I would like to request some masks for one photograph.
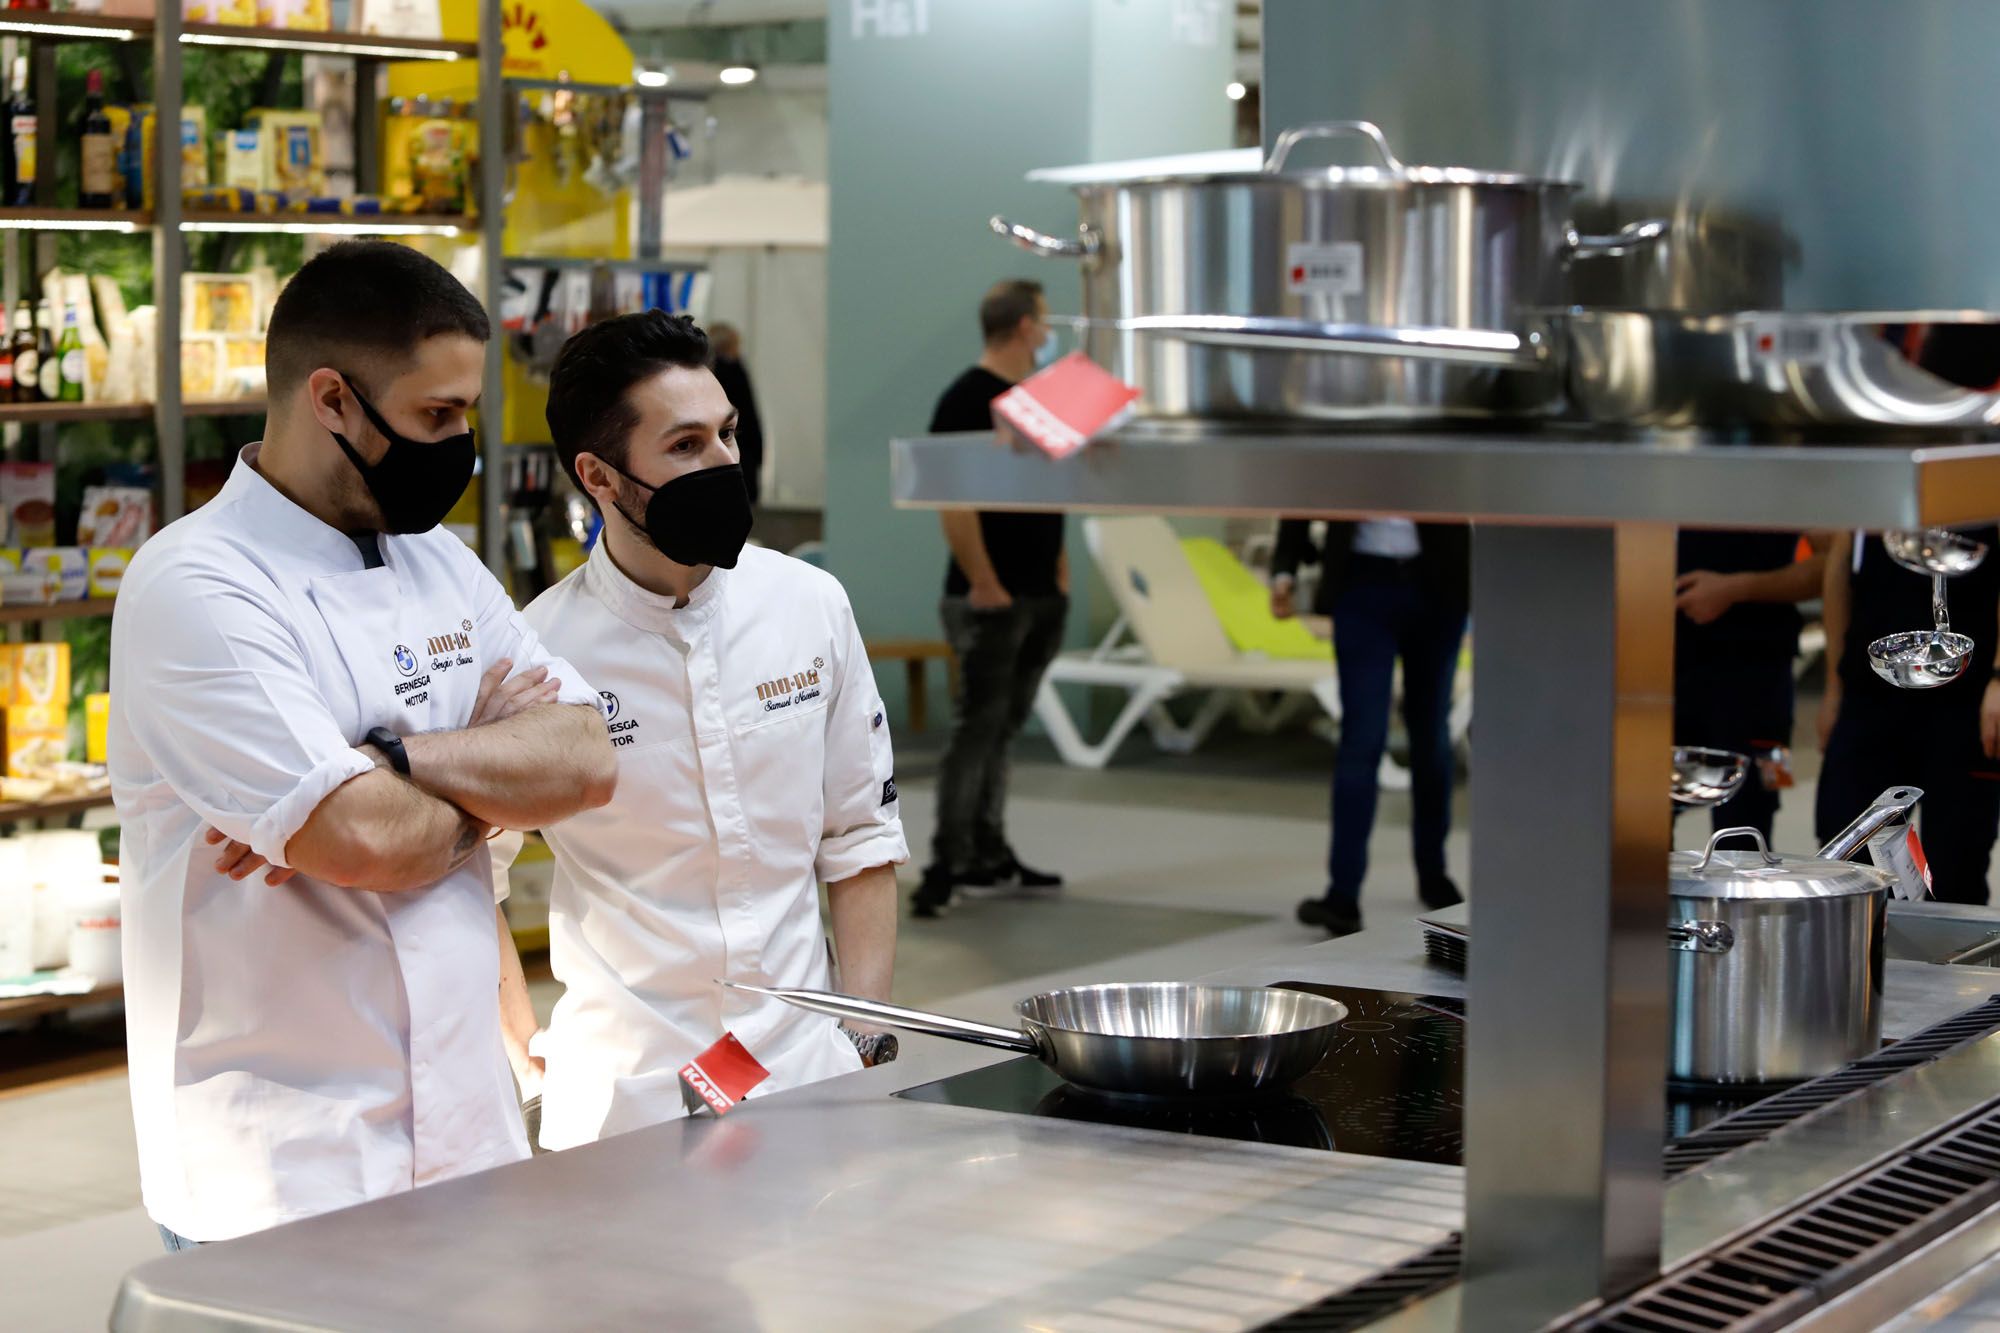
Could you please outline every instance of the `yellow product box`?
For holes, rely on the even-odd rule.
[[[95,693],[86,696],[86,761],[93,764],[107,763],[107,744],[110,707],[110,695],[106,693]]]
[[[101,547],[87,548],[88,577],[88,596],[93,599],[113,598],[117,595],[125,572],[134,553],[131,548]]]
[[[292,195],[323,196],[326,192],[326,178],[321,157],[322,115],[316,111],[257,109],[249,111],[244,128],[258,131],[261,142],[263,187]]]
[[[22,643],[8,646],[12,662],[12,680],[7,702],[10,707],[58,707],[66,709],[70,697],[71,677],[70,646],[66,643]]]
[[[20,567],[22,573],[43,572],[54,586],[54,599],[58,601],[82,601],[88,596],[89,572],[84,548],[71,546],[34,548],[23,551]]]
[[[224,171],[223,184],[228,188],[256,192],[272,188],[265,175],[264,136],[258,129],[250,128],[231,131],[224,135]]]
[[[5,776],[20,778],[37,777],[68,758],[68,710],[66,705],[19,705],[6,707],[4,714]]]

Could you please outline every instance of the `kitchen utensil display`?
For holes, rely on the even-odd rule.
[[[1547,347],[1573,414],[1600,424],[1672,428],[1891,428],[1913,432],[1984,432],[2000,427],[2000,313],[1973,311],[1822,312],[1751,311],[1711,314],[1641,309],[1573,308],[1528,316],[1522,332]]]
[[[1910,571],[1931,576],[1934,625],[1931,631],[1912,631],[1888,635],[1869,644],[1869,663],[1879,676],[1901,689],[1925,689],[1947,684],[1962,675],[1974,648],[1969,636],[1950,632],[1946,578],[1975,570],[1986,556],[1986,545],[1941,528],[1884,533],[1884,548],[1894,561]]]
[[[1159,983],[1118,983],[1068,988],[1030,996],[1015,1005],[1020,1027],[1006,1028],[836,993],[721,982],[731,989],[762,995],[837,1018],[904,1029],[1034,1056],[1067,1082],[1100,1093],[1149,1096],[1234,1096],[1283,1088],[1311,1070],[1324,1057],[1348,1009],[1336,1001],[1303,992],[1271,988]]]
[[[1673,763],[1671,796],[1674,803],[1696,807],[1709,807],[1729,801],[1741,788],[1749,770],[1750,762],[1747,756],[1735,752],[1699,747],[1676,747],[1673,752]]]
[[[1677,852],[1669,859],[1670,945],[1672,952],[1670,1077],[1702,1083],[1760,1084],[1796,1081],[1826,1073],[1880,1046],[1885,912],[1892,881],[1888,872],[1846,860],[1882,828],[1907,817],[1923,794],[1912,787],[1890,788],[1813,859],[1776,855],[1754,828],[1716,832],[1703,853]],[[1757,844],[1754,851],[1718,850],[1722,839],[1747,836]]]
[[[1093,360],[1142,390],[1142,415],[1359,421],[1476,418],[1547,410],[1556,398],[1537,345],[1521,335],[1524,310],[1565,301],[1566,264],[1578,255],[1618,253],[1659,240],[1666,226],[1649,220],[1607,237],[1580,237],[1569,216],[1576,185],[1526,176],[1405,165],[1371,122],[1347,121],[1299,127],[1281,135],[1262,169],[1085,180],[1063,173],[1079,196],[1083,224],[1073,236],[1054,236],[996,217],[992,228],[1038,256],[1078,259],[1083,267],[1084,347]],[[1292,164],[1301,143],[1322,139],[1364,140],[1379,165],[1305,168]]]

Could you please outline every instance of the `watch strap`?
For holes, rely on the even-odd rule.
[[[388,759],[392,768],[400,775],[408,777],[412,774],[407,750],[401,737],[386,727],[377,727],[370,730],[365,737],[366,742],[382,751]]]

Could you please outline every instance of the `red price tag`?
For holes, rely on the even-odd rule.
[[[1140,391],[1102,370],[1080,352],[1073,352],[997,397],[992,404],[993,414],[1025,439],[1056,458],[1067,457],[1104,432],[1115,428],[1131,415]]]
[[[749,1091],[769,1077],[768,1072],[732,1034],[726,1033],[722,1039],[696,1057],[678,1072],[683,1082],[719,1115],[726,1113],[741,1101]]]

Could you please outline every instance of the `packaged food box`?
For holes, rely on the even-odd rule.
[[[245,121],[246,128],[256,128],[262,137],[264,188],[274,189],[289,195],[324,195],[327,187],[320,146],[323,119],[319,112],[257,108],[251,111]]]
[[[110,697],[109,693],[94,693],[86,696],[86,761],[95,764],[106,763]]]
[[[254,26],[258,20],[255,0],[181,0],[183,21],[190,24],[212,24],[228,26]]]
[[[34,548],[23,551],[22,573],[44,571],[55,580],[57,601],[81,601],[87,597],[89,584],[88,562],[84,548],[72,546]]]
[[[131,548],[93,547],[87,550],[88,568],[88,596],[93,599],[114,598],[117,594],[133,554]]]
[[[6,517],[7,545],[20,548],[52,546],[55,534],[55,469],[52,463],[12,462],[0,464],[0,512]]]
[[[464,121],[436,118],[424,121],[417,126],[410,141],[410,176],[413,195],[429,210],[451,213],[464,212],[468,165],[468,126]]]
[[[24,643],[7,645],[3,654],[10,666],[11,686],[5,702],[10,706],[58,706],[66,708],[70,697],[70,646],[65,642],[52,643]]]
[[[224,354],[221,334],[192,334],[181,337],[181,381],[183,398],[189,400],[212,400],[222,396],[221,375]]]
[[[232,189],[260,191],[272,188],[265,175],[264,136],[257,128],[232,130],[225,137],[225,160],[223,184]]]
[[[4,748],[6,776],[31,779],[45,773],[68,758],[68,710],[66,704],[52,705],[14,705],[4,709],[4,740],[0,740],[0,748]]]
[[[56,600],[57,584],[46,569],[29,572],[6,571],[0,573],[0,606],[51,605]]]
[[[136,548],[153,533],[152,494],[146,487],[94,485],[84,489],[78,523],[78,544],[87,547]]]

